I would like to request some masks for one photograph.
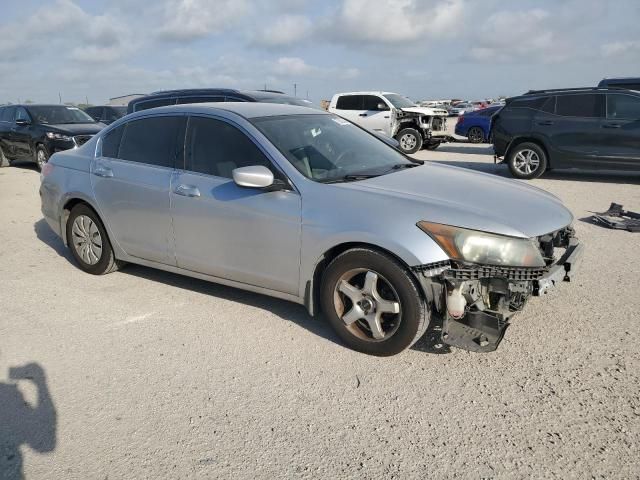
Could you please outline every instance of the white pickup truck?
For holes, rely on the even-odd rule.
[[[328,111],[341,116],[369,130],[387,135],[395,139],[399,142],[401,150],[406,153],[415,153],[423,147],[430,149],[435,149],[443,142],[447,141],[450,137],[446,129],[447,111],[439,108],[420,107],[406,97],[395,93],[376,91],[360,92],[340,93],[333,96],[329,106]]]

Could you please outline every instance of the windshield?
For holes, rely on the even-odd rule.
[[[297,115],[265,117],[253,119],[252,123],[273,143],[295,168],[308,178],[320,182],[349,181],[390,173],[398,169],[418,165],[408,160],[405,156],[371,134],[336,115],[319,114],[317,115]]]
[[[43,124],[67,124],[90,123],[96,123],[94,119],[77,107],[73,107],[60,105],[61,106],[32,106],[27,108],[36,123]]]
[[[407,97],[402,96],[397,94],[385,94],[384,97],[396,108],[405,108],[412,107],[416,106],[415,102],[414,102]]]

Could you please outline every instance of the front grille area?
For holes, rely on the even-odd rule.
[[[475,280],[483,278],[503,278],[516,281],[531,281],[539,279],[547,273],[547,268],[507,267],[480,265],[465,268],[453,268],[447,271],[443,274],[447,277],[459,280]]]
[[[81,146],[91,139],[93,135],[78,135],[73,137],[74,141],[77,146]]]

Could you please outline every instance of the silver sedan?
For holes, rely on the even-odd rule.
[[[519,182],[456,168],[412,160],[375,136],[338,116],[302,107],[256,103],[221,103],[162,107],[128,115],[107,127],[82,147],[53,155],[42,171],[40,192],[44,217],[69,248],[79,267],[90,274],[106,274],[132,262],[302,303],[312,315],[321,311],[347,346],[379,356],[396,354],[412,345],[430,327],[437,344],[448,344],[477,352],[496,349],[509,322],[532,295],[538,295],[573,275],[582,250],[570,225],[574,217],[555,196]]]

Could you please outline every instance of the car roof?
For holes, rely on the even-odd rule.
[[[403,96],[403,95],[392,92],[384,91],[358,91],[354,92],[346,92],[335,94],[335,96],[352,95],[386,95],[390,94],[399,95]]]
[[[198,114],[214,113],[221,110],[233,113],[248,119],[261,117],[311,114],[330,115],[326,111],[294,105],[269,103],[251,102],[217,102],[213,103],[207,103],[187,104],[164,106],[135,112],[133,115],[138,116],[143,116],[150,113],[170,113],[174,112]]]

